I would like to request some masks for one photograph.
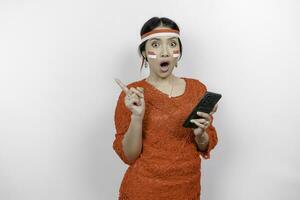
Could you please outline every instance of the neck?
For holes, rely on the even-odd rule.
[[[148,79],[146,80],[157,84],[158,85],[171,85],[174,80],[175,80],[175,76],[172,74],[171,74],[167,77],[162,77],[154,76],[150,74],[146,79]]]

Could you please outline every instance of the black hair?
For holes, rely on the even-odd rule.
[[[140,32],[140,36],[141,36],[146,33],[147,33],[160,26],[167,27],[171,29],[176,30],[180,32],[178,25],[172,20],[168,18],[164,17],[158,18],[160,17],[152,17],[152,18],[145,22]],[[143,61],[140,70],[141,71],[143,66],[144,60],[148,61],[147,58],[142,55],[142,52],[145,51],[145,47],[147,40],[145,41],[139,45],[138,49],[143,58]],[[182,55],[182,45],[180,39],[178,37],[180,49],[180,59]]]

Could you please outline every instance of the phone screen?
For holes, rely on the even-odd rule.
[[[190,128],[196,128],[199,126],[189,121],[192,119],[197,119],[202,118],[196,114],[198,111],[207,113],[209,114],[213,109],[216,104],[220,99],[222,96],[222,95],[217,93],[206,91],[206,92],[202,98],[200,99],[198,103],[194,108],[187,118],[183,124],[183,127]]]

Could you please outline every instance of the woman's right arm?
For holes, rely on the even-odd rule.
[[[124,84],[118,80],[117,82],[123,90],[120,94],[117,103],[115,113],[115,126],[116,130],[115,139],[113,143],[113,148],[119,156],[123,162],[129,165],[133,164],[140,154],[142,150],[142,131],[143,121],[145,110],[145,104],[143,92],[143,88],[137,87],[138,88],[131,87],[130,89]]]
[[[122,141],[122,145],[124,153],[130,163],[134,162],[139,156],[141,152],[142,148],[142,130],[143,118],[139,116],[136,116],[132,114],[130,124],[128,129],[126,132]]]

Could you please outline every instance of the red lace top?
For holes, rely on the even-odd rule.
[[[199,151],[195,140],[195,136],[192,129],[183,127],[182,124],[207,89],[205,85],[196,79],[181,77],[185,80],[186,84],[184,93],[179,96],[169,98],[168,95],[153,86],[144,79],[128,84],[127,88],[140,86],[144,88],[145,112],[143,121],[142,136],[143,145],[141,154],[135,161],[129,162],[123,152],[121,142],[129,126],[131,113],[125,105],[124,101],[125,93],[121,91],[116,107],[114,116],[116,132],[113,144],[113,148],[123,162],[129,165],[125,173],[119,189],[119,200],[158,200],[162,199],[183,200],[199,200],[201,188],[201,162],[200,155],[205,159],[209,159],[211,150],[216,146],[218,140],[215,127],[211,124],[206,131],[209,136],[209,143],[207,151],[203,152]]]

